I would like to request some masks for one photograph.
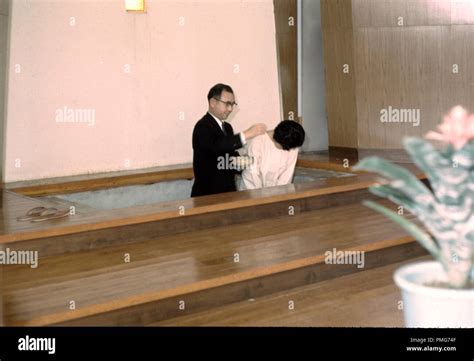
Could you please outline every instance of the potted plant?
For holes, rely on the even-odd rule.
[[[452,109],[438,128],[438,132],[430,132],[424,137],[440,142],[438,147],[424,139],[416,137],[404,137],[403,142],[404,147],[414,162],[428,176],[429,188],[406,169],[378,157],[368,157],[359,162],[354,169],[378,173],[383,176],[382,181],[369,188],[371,192],[379,196],[386,198],[403,207],[418,217],[424,228],[407,220],[396,212],[374,202],[366,201],[365,205],[381,213],[396,222],[410,234],[434,257],[435,261],[418,262],[401,267],[394,273],[394,280],[402,291],[406,327],[474,327],[474,270],[473,266],[474,254],[474,114],[469,115],[463,107],[457,106]]]

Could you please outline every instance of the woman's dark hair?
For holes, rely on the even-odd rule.
[[[225,91],[234,94],[233,90],[232,89],[229,85],[219,83],[219,84],[214,85],[210,90],[207,97],[209,102],[212,98],[220,97],[223,91]]]
[[[304,142],[305,136],[305,132],[302,126],[298,122],[288,120],[284,120],[279,123],[277,127],[275,128],[273,136],[274,140],[282,146],[284,150],[288,150],[302,146]]]

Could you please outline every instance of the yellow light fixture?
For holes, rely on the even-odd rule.
[[[142,13],[146,12],[145,9],[145,0],[125,0],[126,11],[129,12],[137,12]]]

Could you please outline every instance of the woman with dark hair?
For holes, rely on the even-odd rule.
[[[250,164],[242,173],[242,178],[241,189],[244,190],[290,184],[292,181],[299,149],[303,144],[305,137],[305,132],[302,126],[294,121],[284,120],[272,131],[269,131],[262,135],[256,137],[249,142],[248,147],[248,155],[252,160]]]

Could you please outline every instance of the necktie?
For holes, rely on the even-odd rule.
[[[225,129],[225,123],[222,123],[222,130],[225,137],[227,134],[226,130]]]

